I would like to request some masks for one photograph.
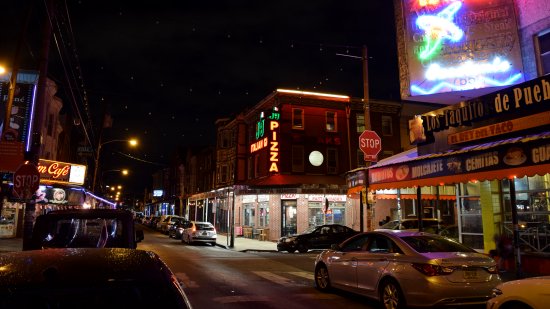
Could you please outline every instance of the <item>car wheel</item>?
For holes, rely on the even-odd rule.
[[[308,250],[308,245],[303,243],[299,243],[297,246],[297,248],[298,252],[302,253],[306,253]]]
[[[396,281],[389,279],[381,283],[380,294],[380,299],[383,308],[388,309],[397,309],[406,308],[405,299],[401,290],[399,286]]]
[[[288,249],[287,251],[290,253],[293,253],[297,250],[295,249]]]
[[[506,303],[501,306],[502,309],[532,309],[529,305],[519,302],[508,302],[510,303]]]
[[[181,239],[180,237],[182,243],[185,243],[185,237],[182,233]]]
[[[216,242],[211,242],[212,247],[213,246],[216,246]]]
[[[331,287],[330,280],[328,270],[325,265],[321,265],[315,268],[315,275],[314,279],[316,288],[324,292],[330,291]]]

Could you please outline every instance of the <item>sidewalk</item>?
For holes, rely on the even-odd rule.
[[[242,236],[234,238],[234,244],[233,248],[230,247],[230,243],[231,239],[226,234],[222,234],[218,233],[217,238],[217,245],[224,248],[243,252],[251,251],[272,252],[277,252],[277,246],[276,242],[270,241],[262,241],[254,239],[246,238],[242,237]]]

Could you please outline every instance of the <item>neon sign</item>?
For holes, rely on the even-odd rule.
[[[279,145],[277,133],[276,129],[280,126],[278,121],[271,120],[273,121],[270,121],[270,129],[272,134],[270,144],[270,165],[269,172],[275,172],[275,173],[279,172],[278,161],[279,163]]]
[[[468,0],[403,0],[402,4],[405,14],[403,44],[399,45],[399,53],[406,53],[406,59],[402,64],[401,75],[409,77],[402,80],[402,98],[448,92],[506,86],[521,82],[524,78],[519,37],[515,12],[514,0],[499,0],[498,5],[491,1]]]
[[[424,31],[425,46],[423,51],[418,55],[421,60],[427,59],[434,55],[441,47],[442,41],[445,39],[455,42],[459,41],[463,36],[463,30],[458,27],[452,20],[462,5],[462,2],[456,1],[458,2],[453,2],[442,11],[435,15],[423,15],[417,18],[416,23],[417,26]]]
[[[277,107],[273,107],[271,114],[265,120],[263,111],[260,115],[260,119],[256,124],[256,134],[255,134],[257,141],[250,145],[250,153],[253,153],[265,148],[269,147],[269,165],[269,172],[273,172],[275,173],[279,172],[279,146],[278,135],[277,130],[279,126],[280,115],[279,111]],[[266,122],[268,123],[270,135],[265,137],[265,126]]]

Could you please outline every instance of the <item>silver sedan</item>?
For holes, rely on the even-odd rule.
[[[491,297],[492,289],[501,282],[495,261],[489,257],[459,243],[440,236],[421,232],[381,230],[359,234],[332,248],[318,255],[315,262],[315,283],[317,288],[323,291],[328,291],[333,287],[374,298],[382,303],[385,308],[405,308],[409,306],[449,306],[483,304]]]

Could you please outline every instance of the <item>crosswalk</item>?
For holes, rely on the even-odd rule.
[[[304,271],[280,271],[276,272],[264,271],[250,271],[250,273],[260,278],[285,287],[305,287],[312,286],[314,277],[313,273]],[[193,280],[185,273],[181,272],[174,273],[178,279],[183,285],[184,288],[193,289],[200,289],[201,287],[197,282]],[[227,284],[234,286],[244,287],[250,284],[238,277],[230,276],[223,276],[225,281],[230,280],[232,282],[224,282]]]

